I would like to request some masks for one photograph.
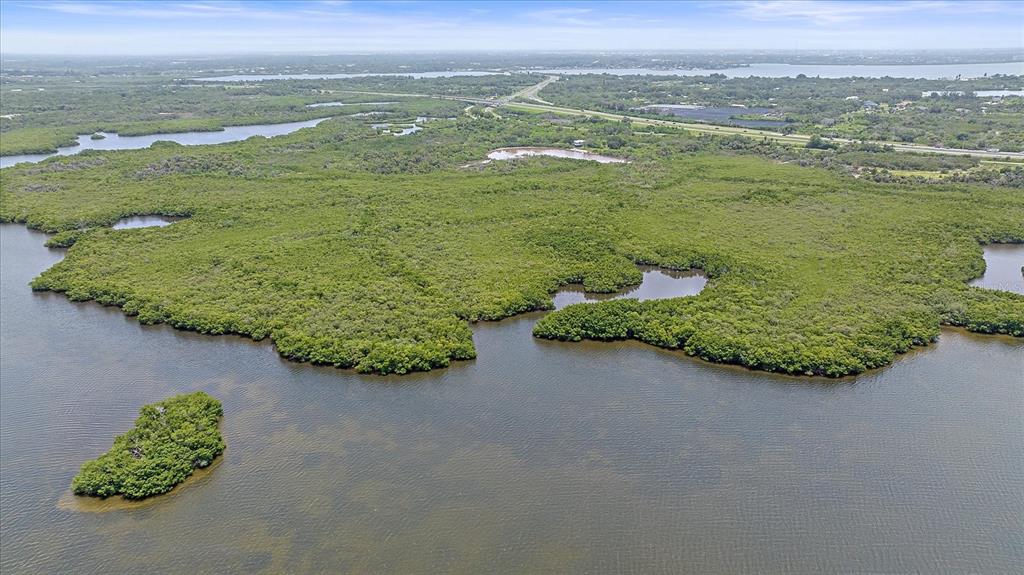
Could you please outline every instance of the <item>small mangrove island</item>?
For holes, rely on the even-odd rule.
[[[191,475],[195,469],[208,466],[226,447],[218,426],[223,410],[220,402],[204,392],[199,391],[189,394],[182,394],[142,407],[133,429],[116,437],[112,448],[97,459],[86,462],[72,481],[74,494],[103,497],[120,495],[128,499],[140,499],[168,492]]]

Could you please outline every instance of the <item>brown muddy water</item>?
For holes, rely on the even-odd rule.
[[[0,570],[6,575],[25,573],[854,573],[1012,573],[1024,562],[1024,340],[944,331],[939,343],[902,357],[890,368],[842,380],[784,377],[707,363],[635,342],[561,343],[530,337],[538,313],[473,327],[479,358],[435,372],[399,377],[367,376],[284,361],[269,344],[140,325],[117,310],[28,290],[29,280],[63,256],[42,246],[45,236],[16,225],[2,225],[0,261]],[[80,463],[108,449],[114,436],[129,428],[140,406],[173,394],[202,389],[223,400],[226,453],[211,473],[143,506],[97,513],[68,504],[68,486]]]

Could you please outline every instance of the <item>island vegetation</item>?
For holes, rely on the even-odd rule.
[[[96,459],[86,462],[72,481],[72,490],[79,495],[106,497],[120,495],[128,499],[140,499],[168,492],[191,475],[195,469],[208,466],[225,450],[225,443],[217,426],[223,414],[221,403],[204,392],[199,391],[172,397],[143,407],[131,430],[116,437],[112,448]]]

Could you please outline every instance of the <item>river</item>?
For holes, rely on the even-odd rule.
[[[786,377],[707,363],[636,342],[562,343],[530,337],[539,312],[473,327],[479,358],[435,372],[399,377],[370,376],[285,361],[267,344],[230,336],[214,337],[139,324],[116,309],[28,290],[28,281],[63,256],[42,246],[45,236],[18,225],[0,225],[0,463],[0,570],[6,575],[25,573],[437,573],[633,572],[638,573],[820,573],[839,572],[1010,573],[1024,564],[1024,443],[1022,439],[1024,340],[944,330],[939,343],[902,357],[889,368],[842,380]],[[178,393],[202,389],[224,401],[227,450],[218,466],[170,494],[128,511],[87,512],[69,496],[69,483],[81,463],[108,449],[115,435],[129,428],[140,406]]]
[[[196,81],[213,82],[240,82],[282,80],[316,80],[345,79],[371,77],[405,77],[414,79],[456,77],[498,75],[508,75],[508,72],[488,71],[433,71],[427,72],[377,73],[370,72],[354,73],[327,73],[317,74],[303,73],[281,74],[240,74],[212,77],[202,77],[192,78]]]
[[[188,132],[137,136],[120,136],[115,133],[103,133],[104,139],[92,139],[91,134],[77,136],[78,145],[58,148],[57,153],[0,156],[0,169],[20,163],[37,163],[50,157],[73,155],[89,149],[102,150],[119,150],[147,148],[157,141],[170,141],[185,145],[203,145],[224,143],[244,140],[254,136],[270,137],[288,134],[303,128],[313,127],[328,118],[322,118],[311,120],[294,122],[240,126],[229,126],[219,131]]]

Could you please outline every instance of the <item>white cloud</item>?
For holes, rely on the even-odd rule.
[[[829,25],[864,20],[869,18],[914,13],[924,14],[936,12],[949,13],[968,13],[1004,11],[1011,15],[1015,10],[1012,5],[1005,2],[986,0],[976,0],[968,2],[954,2],[941,0],[899,1],[882,2],[874,1],[866,2],[807,0],[748,0],[736,3],[735,14],[750,19],[763,21],[778,20],[805,20],[821,25]]]
[[[130,2],[38,2],[25,5],[37,9],[81,16],[97,16],[117,18],[164,19],[228,19],[292,20],[307,17],[311,13],[300,10],[278,10],[267,8],[259,8],[260,4],[246,3],[235,1],[223,1],[221,2],[187,2],[165,3]],[[332,4],[321,3],[325,10],[316,12],[318,16],[343,15],[343,13],[326,9],[342,6],[346,3]]]
[[[424,10],[382,12],[325,2],[308,2],[279,5],[251,2],[213,2],[206,0],[177,0],[173,3],[66,1],[17,3],[37,9],[32,18],[2,27],[0,48],[4,53],[161,54],[410,51],[477,50],[570,50],[891,49],[1021,47],[1024,43],[1020,19],[1011,17],[1019,8],[998,2],[951,3],[946,1],[873,3],[758,0],[739,3],[715,3],[716,10],[696,10],[700,18],[652,14],[648,9],[619,14],[596,7],[543,8],[514,17],[478,16],[469,11],[454,17]],[[953,17],[925,22],[912,13],[926,6],[932,11],[1004,9],[1010,17],[982,21]],[[53,27],[56,18],[42,10],[63,12],[66,28]],[[869,18],[878,19],[869,25],[848,23]]]

